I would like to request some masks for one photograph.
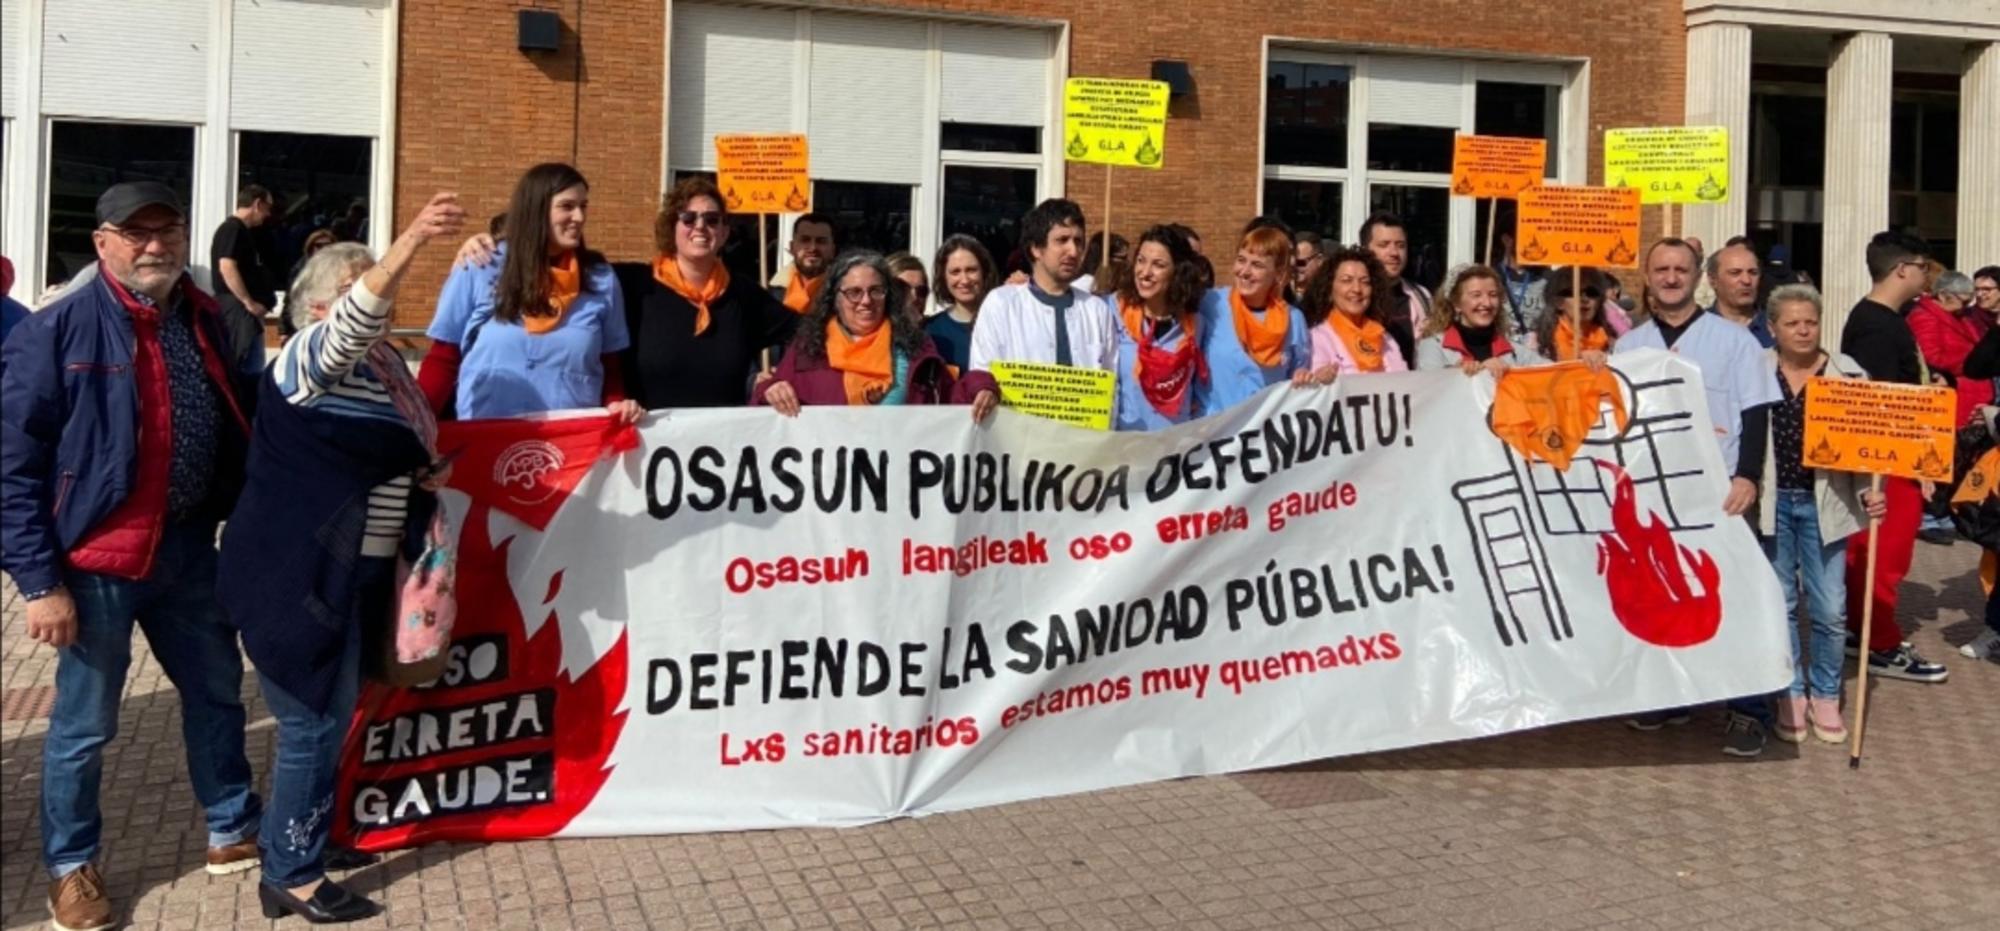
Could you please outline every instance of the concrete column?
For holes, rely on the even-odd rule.
[[[1685,102],[1686,126],[1724,126],[1729,132],[1730,162],[1727,200],[1718,204],[1690,204],[1683,207],[1682,235],[1696,235],[1712,250],[1730,238],[1747,232],[1749,128],[1751,104],[1751,27],[1735,23],[1710,23],[1689,28],[1687,35],[1686,87]]]
[[[1967,271],[2000,262],[2000,42],[1988,42],[1967,48],[1961,91],[1957,237],[1957,266]]]
[[[1823,262],[1819,281],[1827,304],[1823,330],[1825,343],[1836,347],[1849,309],[1868,291],[1871,283],[1865,264],[1865,247],[1872,236],[1888,227],[1893,41],[1887,34],[1863,32],[1837,38],[1832,44],[1827,89]]]

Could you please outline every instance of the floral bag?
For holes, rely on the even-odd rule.
[[[414,561],[399,558],[396,576],[397,589],[389,625],[379,651],[379,680],[388,685],[406,687],[434,681],[444,671],[457,611],[455,588],[456,548],[451,525],[441,504],[435,510],[426,532],[422,551]],[[430,452],[433,460],[438,460],[436,419],[398,353],[380,342],[370,350],[369,363],[397,407]]]

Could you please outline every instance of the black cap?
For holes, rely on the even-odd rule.
[[[185,220],[187,213],[175,191],[165,184],[151,181],[119,183],[106,190],[97,201],[96,214],[98,224],[119,225],[144,208],[157,205],[172,210]]]

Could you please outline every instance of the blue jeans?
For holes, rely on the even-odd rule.
[[[1787,623],[1791,638],[1795,672],[1790,695],[1838,699],[1841,691],[1845,627],[1845,539],[1827,543],[1821,538],[1814,492],[1807,489],[1779,489],[1776,497],[1774,536],[1761,541],[1784,591]],[[1802,655],[1796,616],[1801,587],[1805,591],[1811,635]]]
[[[77,642],[58,651],[55,700],[42,755],[41,822],[44,861],[52,876],[60,877],[92,861],[98,853],[102,824],[99,802],[104,747],[117,735],[119,704],[131,658],[132,629],[136,619],[156,660],[179,693],[188,772],[196,798],[204,808],[210,846],[238,844],[253,833],[261,810],[245,751],[246,713],[241,699],[242,661],[234,631],[226,626],[216,599],[215,525],[208,522],[169,525],[160,539],[150,577],[137,581],[83,572],[69,572],[65,581],[77,610]]]
[[[363,633],[357,626],[348,631],[328,705],[323,711],[313,709],[260,671],[259,679],[266,706],[277,722],[275,761],[271,773],[270,799],[259,836],[264,883],[282,889],[296,888],[324,877],[323,856],[334,816],[335,792],[341,754],[359,692]],[[364,557],[356,566],[362,586],[362,610],[388,620],[388,598],[395,574],[392,560]]]

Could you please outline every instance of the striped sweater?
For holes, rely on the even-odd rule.
[[[388,335],[391,320],[390,302],[368,291],[359,279],[335,302],[326,317],[300,330],[278,353],[273,374],[278,388],[289,403],[338,415],[408,424],[366,360],[370,348]],[[363,556],[394,557],[403,536],[413,478],[404,474],[370,489],[362,551]]]

